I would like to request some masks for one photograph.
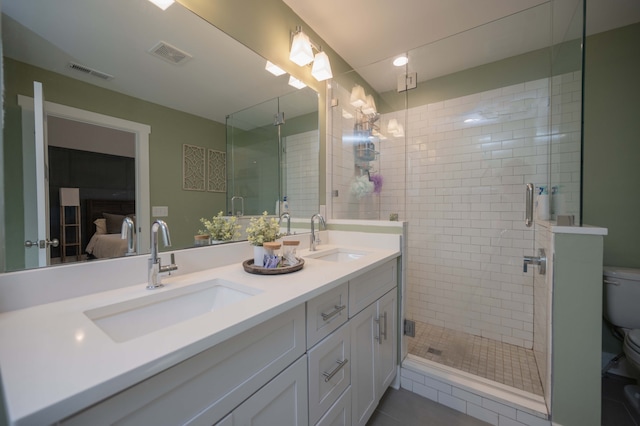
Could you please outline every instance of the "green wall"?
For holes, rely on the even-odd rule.
[[[555,234],[553,267],[554,271],[552,319],[553,326],[552,343],[552,392],[551,411],[554,424],[566,426],[577,426],[600,425],[601,417],[601,335],[599,331],[602,313],[602,268],[603,236],[567,234]]]
[[[352,69],[339,55],[281,0],[244,0],[241,7],[238,2],[223,0],[177,0],[182,4],[238,41],[305,83],[319,94],[318,108],[320,128],[319,171],[319,184],[320,204],[326,204],[326,181],[325,177],[326,163],[326,82],[318,82],[311,75],[311,67],[300,67],[289,60],[290,40],[290,32],[300,25],[308,36],[322,47],[329,57],[334,76],[338,76]]]
[[[173,248],[193,246],[193,236],[200,227],[199,217],[211,216],[217,211],[225,209],[225,193],[182,191],[182,144],[187,143],[226,152],[225,128],[224,124],[185,113],[95,86],[13,60],[4,57],[5,98],[4,165],[6,182],[12,182],[5,187],[6,203],[6,222],[12,225],[7,227],[7,247],[21,247],[24,241],[22,211],[22,171],[21,124],[20,109],[17,105],[17,94],[33,97],[33,80],[42,82],[47,100],[52,102],[149,125],[152,129],[149,137],[150,181],[150,206],[169,206],[169,216],[165,218],[171,229]],[[10,250],[7,254],[7,270],[23,269],[23,250]]]
[[[640,197],[637,192],[640,181],[640,134],[638,101],[640,97],[640,56],[637,51],[640,38],[640,23],[588,37],[586,45],[584,110],[583,217],[584,223],[608,228],[609,233],[604,242],[604,265],[640,268]]]
[[[582,210],[584,223],[608,228],[608,235],[604,240],[604,265],[640,268],[640,222],[637,215],[640,210],[640,197],[636,195],[637,186],[640,181],[640,131],[637,101],[640,97],[640,85],[637,72],[640,68],[640,57],[637,53],[637,43],[640,38],[640,23],[588,37],[586,44],[585,67],[583,167],[583,205]],[[602,352],[617,354],[622,353],[622,344],[611,333],[607,325],[602,322]]]

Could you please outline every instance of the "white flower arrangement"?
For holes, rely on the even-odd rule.
[[[200,221],[205,227],[206,231],[200,230],[197,232],[201,235],[208,234],[212,240],[223,241],[230,241],[239,237],[240,235],[239,230],[241,226],[237,224],[237,217],[224,218],[221,210],[217,216],[213,216],[212,221],[201,217]]]
[[[265,210],[262,216],[258,217],[252,217],[246,229],[247,238],[250,243],[255,246],[261,246],[267,242],[272,242],[282,236],[279,232],[280,228],[278,221],[274,218],[267,218],[267,213]]]

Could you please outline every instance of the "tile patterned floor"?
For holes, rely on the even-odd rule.
[[[419,322],[416,322],[416,333],[415,338],[408,338],[409,348],[409,353],[423,358],[519,389],[542,396],[543,390],[533,352],[515,345],[508,344],[458,331],[448,329]]]
[[[403,389],[396,390],[390,387],[384,395],[366,426],[477,426],[486,425],[486,423]],[[610,374],[605,374],[602,379],[602,412],[601,425],[606,426],[640,426],[640,413],[629,404],[624,395],[624,386],[635,382],[633,380]]]

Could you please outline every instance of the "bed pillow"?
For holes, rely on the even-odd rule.
[[[122,227],[122,222],[126,216],[124,215],[107,213],[103,213],[103,216],[106,220],[106,228],[108,234],[120,234]]]
[[[107,234],[107,230],[106,219],[102,218],[98,218],[100,219],[96,219],[93,223],[95,224],[96,228],[96,234]]]

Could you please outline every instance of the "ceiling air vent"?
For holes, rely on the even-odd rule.
[[[104,80],[111,80],[114,78],[113,76],[97,70],[91,68],[74,62],[69,62],[69,68]]]
[[[191,55],[165,42],[161,41],[150,49],[149,53],[162,59],[173,64],[181,64],[187,61],[193,57]]]

